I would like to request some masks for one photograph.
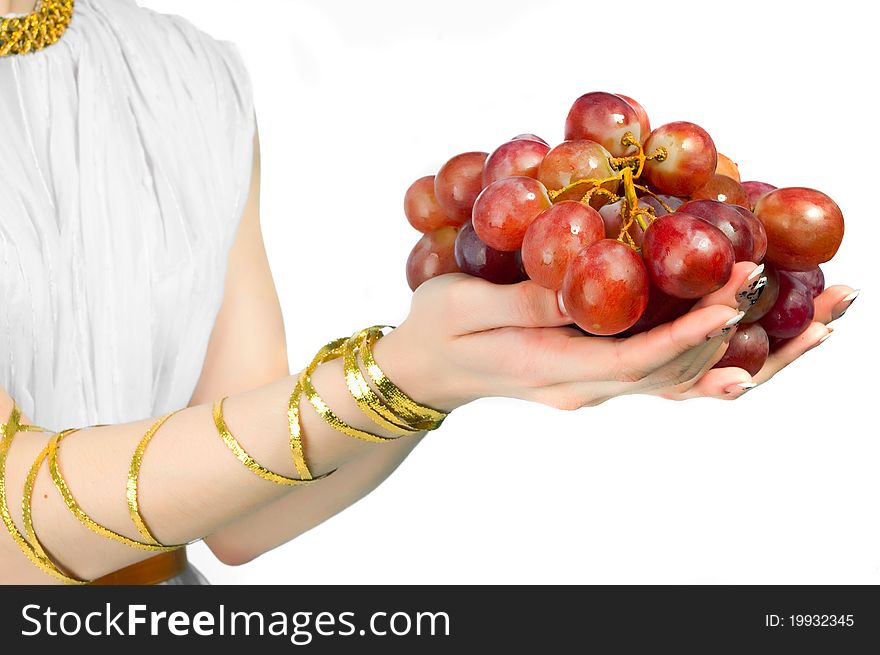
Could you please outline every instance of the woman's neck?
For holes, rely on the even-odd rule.
[[[34,9],[39,0],[0,0],[0,16],[11,14],[24,14],[31,13]]]

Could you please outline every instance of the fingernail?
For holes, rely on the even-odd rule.
[[[562,315],[568,318],[570,318],[565,307],[561,290],[557,290],[557,300],[559,309]]]
[[[707,340],[720,336],[729,334],[745,315],[745,311],[739,311],[738,314],[727,321],[716,330],[707,335]]]
[[[741,395],[745,393],[758,385],[750,381],[727,386],[724,390],[726,394],[736,394]]]
[[[836,304],[832,310],[832,321],[836,320],[843,316],[860,293],[860,290],[855,290],[850,294]]]
[[[761,275],[765,268],[763,263],[752,272],[738,292],[737,297],[739,310],[746,311],[757,302],[766,287],[767,281],[767,276]]]
[[[827,333],[821,337],[818,341],[807,349],[807,351],[811,350],[816,348],[827,340],[831,335],[834,330],[829,327]]]

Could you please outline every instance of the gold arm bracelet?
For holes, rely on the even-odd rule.
[[[226,397],[216,400],[213,406],[213,418],[219,435],[224,443],[238,460],[250,471],[259,477],[267,481],[286,486],[293,486],[307,484],[331,475],[333,471],[308,479],[291,478],[279,474],[267,469],[254,460],[241,445],[230,431],[223,416],[223,404]]]
[[[433,430],[439,428],[448,413],[437,410],[419,403],[412,399],[387,378],[374,359],[372,352],[372,347],[383,335],[382,328],[387,326],[378,325],[365,329],[366,337],[360,350],[361,356],[368,374],[390,407],[411,425],[422,430]]]
[[[376,424],[400,436],[405,436],[420,432],[418,428],[411,427],[377,396],[367,382],[359,366],[356,349],[363,348],[369,330],[363,330],[353,335],[344,343],[344,370],[346,382],[349,390],[362,412]]]
[[[24,535],[19,531],[12,518],[9,510],[5,476],[8,451],[15,436],[20,431],[49,431],[33,426],[20,424],[21,412],[14,403],[8,422],[2,426],[2,434],[0,434],[0,516],[5,527],[18,547],[33,565],[48,575],[66,584],[77,585],[88,584],[88,581],[79,580],[63,573],[57,565],[45,555],[45,551],[40,546],[38,550],[28,542]]]
[[[65,430],[54,435],[47,446],[48,452],[47,456],[50,475],[67,508],[83,526],[101,536],[131,548],[155,552],[167,552],[184,547],[184,545],[163,545],[157,542],[151,543],[140,542],[120,534],[94,521],[77,503],[63,476],[59,461],[59,446],[64,439],[77,430]]]
[[[318,414],[334,429],[348,436],[373,443],[386,443],[395,441],[397,437],[383,437],[351,426],[339,418],[335,414],[323,400],[311,382],[310,377],[320,364],[342,357],[345,343],[348,338],[340,338],[322,347],[315,356],[310,364],[300,373],[299,382],[307,398]]]

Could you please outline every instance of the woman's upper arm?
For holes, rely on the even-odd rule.
[[[284,325],[280,305],[265,250],[260,224],[259,206],[260,184],[260,160],[259,137],[255,130],[251,183],[248,197],[230,253],[222,303],[213,328],[200,377],[189,405],[204,403],[222,396],[234,394],[264,385],[289,373]]]

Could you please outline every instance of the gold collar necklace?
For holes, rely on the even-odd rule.
[[[0,57],[35,52],[55,43],[61,38],[70,23],[73,13],[74,0],[41,0],[32,13],[23,16],[0,18]]]

